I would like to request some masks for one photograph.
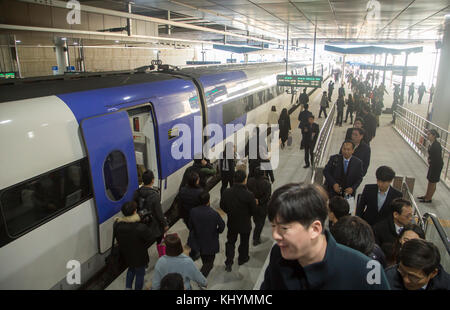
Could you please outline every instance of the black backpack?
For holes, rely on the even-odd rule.
[[[146,204],[147,202],[145,198],[149,196],[143,196],[141,192],[141,189],[138,189],[137,192],[137,201],[136,201],[138,205],[137,210],[138,215],[140,216],[142,224],[143,223],[150,224],[152,220],[153,217],[151,207],[150,208],[146,208]]]

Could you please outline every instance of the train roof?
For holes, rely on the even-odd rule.
[[[9,80],[0,81],[0,103],[3,102],[70,93],[105,88],[160,81],[181,78],[185,75],[196,77],[234,71],[244,71],[249,73],[253,72],[270,71],[279,69],[286,64],[283,63],[262,63],[257,64],[221,65],[187,68],[176,71],[153,71],[149,72],[129,71],[102,72],[94,73],[82,73],[40,77]],[[292,66],[296,66],[295,62]]]
[[[127,71],[121,71],[119,72],[87,73],[33,78],[29,78],[14,80],[7,80],[0,82],[0,103],[3,102],[55,95],[83,91],[136,84],[174,79],[175,77],[169,74],[158,72],[148,72],[150,73]]]

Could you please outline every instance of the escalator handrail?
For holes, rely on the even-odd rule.
[[[450,243],[448,237],[443,228],[436,215],[428,212],[423,215],[423,220],[425,224],[426,222],[426,226],[428,226],[428,220],[430,217],[434,226],[435,226],[441,240],[443,242],[447,252],[450,256]]]

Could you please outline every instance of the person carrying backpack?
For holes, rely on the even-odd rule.
[[[143,214],[147,217],[146,223],[149,225],[152,235],[159,245],[161,241],[165,232],[169,229],[168,223],[163,213],[160,201],[160,195],[157,189],[153,188],[154,180],[154,174],[150,169],[144,172],[142,177],[144,185],[135,191],[133,199],[138,205],[138,213]]]

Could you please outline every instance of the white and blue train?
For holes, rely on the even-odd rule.
[[[130,200],[138,185],[138,170],[152,169],[156,177],[155,185],[160,188],[163,211],[168,211],[178,190],[185,169],[193,163],[190,159],[174,160],[170,153],[176,139],[176,124],[186,124],[194,132],[194,117],[201,117],[203,128],[210,122],[223,127],[228,124],[266,123],[271,105],[277,106],[277,111],[294,103],[296,99],[276,85],[276,75],[285,73],[285,63],[262,64],[193,68],[174,71],[140,73],[136,72],[89,75],[68,78],[27,79],[0,83],[0,289],[71,289],[79,287],[67,284],[68,261],[75,260],[81,263],[81,280],[84,284],[105,265],[104,259],[111,247],[113,219],[119,215],[122,204]],[[312,65],[302,64],[289,64],[289,73],[302,74]],[[324,75],[328,67],[318,64],[316,75]]]

